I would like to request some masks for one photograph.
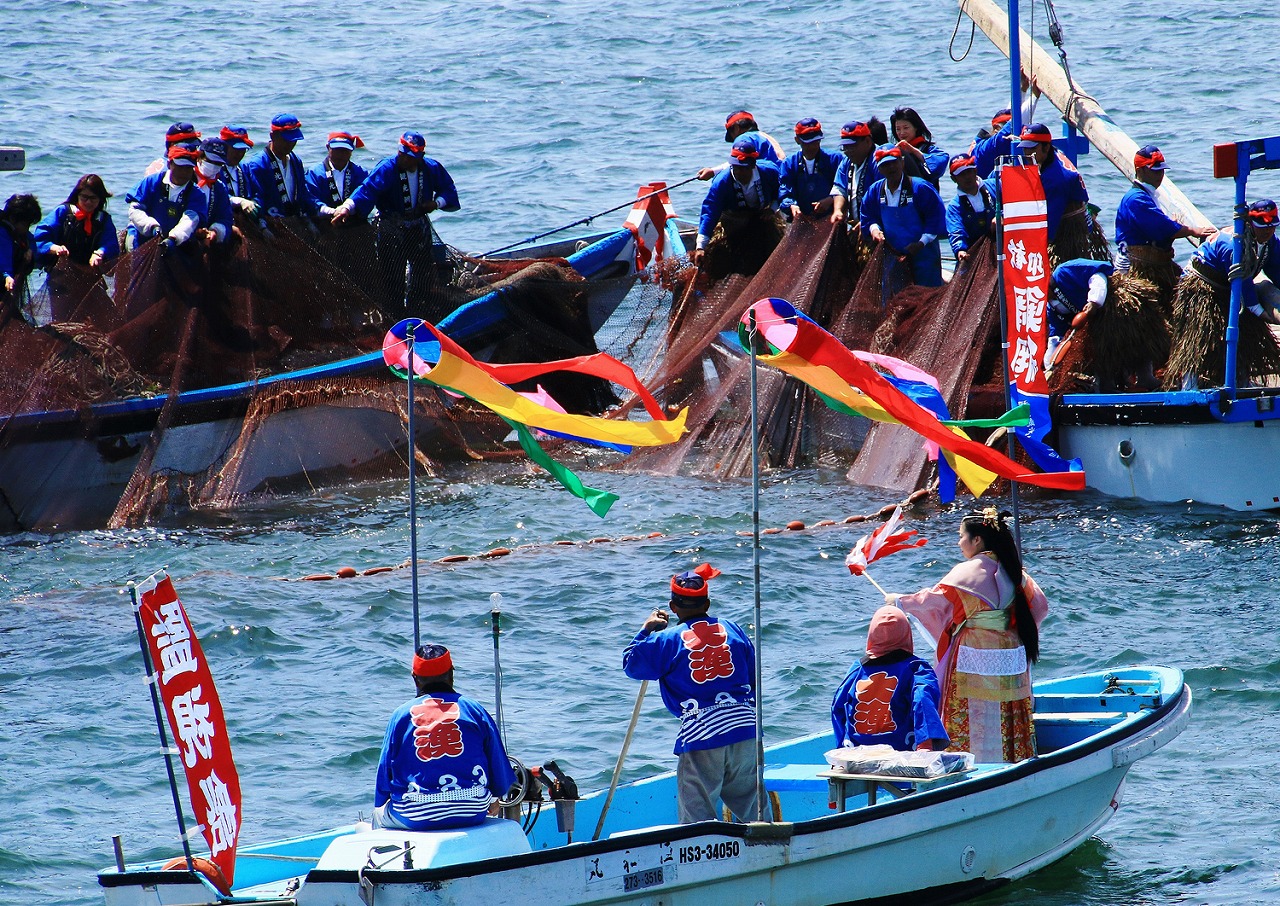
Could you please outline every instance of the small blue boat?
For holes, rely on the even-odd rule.
[[[433,833],[374,830],[363,824],[238,849],[233,896],[222,896],[200,872],[164,869],[164,863],[118,866],[98,874],[108,906],[236,903],[287,906],[478,906],[482,904],[704,906],[709,903],[797,906],[897,902],[917,904],[955,902],[1001,887],[1062,858],[1098,831],[1118,808],[1129,768],[1176,738],[1190,720],[1191,692],[1176,668],[1140,666],[1044,681],[1034,685],[1037,756],[1016,764],[978,764],[966,771],[925,780],[838,774],[823,759],[833,740],[828,731],[766,748],[764,775],[774,820],[744,824],[714,821],[679,826],[675,814],[675,774],[668,773],[617,788],[599,841],[574,840],[573,825],[595,827],[606,798],[598,792],[565,809],[564,800],[525,804],[524,817],[538,813],[526,834],[517,821],[495,818],[474,829]]]

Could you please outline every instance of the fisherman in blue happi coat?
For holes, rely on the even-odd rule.
[[[845,222],[856,223],[860,221],[862,200],[870,186],[879,178],[874,163],[875,140],[869,123],[861,121],[851,121],[842,126],[839,144],[844,158],[835,178],[831,192],[834,201],[832,219],[836,223]]]
[[[359,136],[349,132],[338,131],[329,134],[327,142],[327,154],[324,161],[308,170],[306,174],[306,186],[319,205],[320,215],[331,218],[339,206],[348,199],[369,176],[369,172],[351,160],[354,150],[365,147]]]
[[[170,148],[170,164],[167,170],[144,178],[125,198],[129,205],[129,227],[130,249],[142,242],[159,236],[166,249],[182,246],[197,237],[206,244],[225,242],[231,230],[231,207],[226,188],[217,180],[218,170],[225,161],[225,143],[215,139],[206,141],[194,149],[181,144]],[[205,164],[198,175],[197,163]]]
[[[1049,242],[1053,244],[1063,224],[1064,218],[1071,217],[1089,218],[1085,207],[1089,197],[1080,174],[1073,168],[1064,163],[1053,144],[1052,134],[1045,124],[1035,123],[1024,130],[1017,146],[1019,151],[1038,167],[1040,179],[1045,194],[1048,236]]]
[[[1061,264],[1052,271],[1050,283],[1050,298],[1048,306],[1048,331],[1050,337],[1062,338],[1068,333],[1076,316],[1083,312],[1088,315],[1105,306],[1109,291],[1108,278],[1116,271],[1112,263],[1087,259],[1072,259]]]
[[[866,642],[866,656],[852,666],[834,696],[830,710],[836,746],[888,745],[899,751],[944,750],[951,743],[940,715],[941,692],[936,672],[928,662],[914,655],[912,628],[905,612],[896,606],[883,606],[873,615]]]
[[[148,176],[162,172],[167,169],[169,160],[169,151],[176,145],[182,145],[193,149],[197,147],[201,138],[201,134],[191,123],[179,122],[171,125],[166,131],[164,150],[164,155],[149,164],[143,175]]]
[[[924,179],[904,176],[902,151],[896,146],[889,146],[875,151],[876,165],[881,178],[870,186],[862,202],[861,223],[862,235],[872,241],[886,243],[889,253],[910,262],[915,285],[934,287],[943,285],[939,237],[946,232],[945,208],[936,189]]]
[[[677,756],[677,807],[680,824],[720,818],[717,801],[722,800],[740,822],[756,819],[755,649],[749,636],[737,623],[710,615],[707,583],[721,573],[706,563],[697,568],[671,577],[670,607],[678,621],[673,625],[666,609],[655,610],[626,649],[623,659],[624,672],[634,680],[657,680],[665,707],[681,720],[674,751]]]
[[[378,234],[378,256],[383,279],[383,305],[386,311],[405,311],[434,321],[448,313],[429,297],[430,286],[447,284],[452,274],[452,265],[446,248],[433,229],[429,215],[438,210],[450,212],[460,210],[460,202],[452,177],[438,161],[425,157],[425,139],[420,133],[409,131],[402,134],[397,154],[381,161],[348,198],[335,209],[332,219],[335,226],[353,217],[366,217],[376,205],[379,213]]]
[[[780,169],[780,206],[793,219],[802,215],[824,217],[832,212],[834,199],[831,194],[836,175],[845,158],[841,154],[822,151],[821,144],[823,134],[821,123],[815,118],[804,118],[795,125],[795,140],[801,147],[783,162]]]
[[[291,114],[279,114],[272,120],[268,145],[245,165],[253,200],[258,204],[262,216],[274,218],[301,216],[312,218],[319,216],[318,204],[306,189],[304,164],[293,151],[298,141],[304,138],[300,120]]]
[[[724,140],[729,143],[736,143],[740,140],[748,144],[756,153],[758,160],[765,161],[781,166],[784,156],[781,146],[772,136],[760,130],[752,114],[748,111],[740,110],[732,113],[726,118]],[[728,165],[723,163],[714,167],[703,167],[696,173],[699,180],[708,181],[725,170]]]
[[[253,142],[249,137],[247,127],[235,124],[228,124],[221,128],[219,138],[226,144],[227,152],[225,156],[226,162],[218,178],[227,189],[233,207],[242,211],[250,217],[257,217],[259,210],[257,202],[252,199],[252,192],[246,166],[243,161],[248,150],[253,147]]]
[[[415,652],[412,671],[418,696],[397,709],[390,719],[380,756],[375,787],[373,827],[429,832],[482,824],[488,815],[497,813],[497,801],[508,794],[516,780],[495,722],[481,704],[454,691],[454,668],[450,652],[442,645],[424,645]]]
[[[1122,274],[1130,270],[1130,248],[1135,249],[1134,258],[1154,257],[1171,262],[1174,258],[1173,243],[1175,239],[1190,237],[1205,239],[1217,231],[1213,226],[1198,227],[1186,225],[1165,213],[1160,207],[1157,192],[1168,168],[1163,154],[1156,145],[1146,145],[1134,154],[1134,185],[1128,190],[1117,207],[1115,237],[1117,248],[1117,268]]]
[[[1226,333],[1233,277],[1240,277],[1242,305],[1238,318],[1237,368],[1239,380],[1260,383],[1280,373],[1280,344],[1269,326],[1280,322],[1276,307],[1280,282],[1280,241],[1276,235],[1280,213],[1274,200],[1262,199],[1251,204],[1246,213],[1242,261],[1238,269],[1233,264],[1234,232],[1226,230],[1216,233],[1196,250],[1177,288],[1172,319],[1173,347],[1165,374],[1166,389],[1221,386],[1225,378]],[[1266,281],[1254,283],[1259,274],[1266,276]]]
[[[750,275],[758,271],[780,240],[779,219],[775,213],[779,204],[780,174],[774,163],[760,160],[755,144],[740,137],[730,151],[730,165],[712,181],[702,206],[698,232],[692,259],[695,265],[702,266],[709,246],[724,249],[722,255],[712,255],[707,270],[715,278],[734,272]],[[723,239],[711,244],[718,225]]]
[[[951,158],[948,168],[952,179],[956,183],[957,194],[946,206],[946,223],[949,242],[958,266],[963,266],[969,257],[971,248],[982,238],[994,238],[996,200],[994,191],[978,175],[974,157],[962,153]]]

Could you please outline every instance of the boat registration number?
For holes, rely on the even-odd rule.
[[[736,840],[728,841],[703,845],[695,845],[679,848],[679,864],[687,864],[705,861],[723,860],[738,857],[740,853],[740,842]]]
[[[623,886],[624,892],[631,892],[664,884],[664,871],[663,867],[658,867],[623,875]]]

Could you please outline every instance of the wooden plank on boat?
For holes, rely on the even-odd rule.
[[[1041,91],[1091,143],[1129,179],[1134,177],[1133,157],[1139,145],[1123,131],[1099,103],[1070,81],[1055,57],[1020,28],[1021,67],[1024,76],[1034,76]],[[1007,56],[1009,51],[1008,15],[1006,10],[991,0],[958,0],[960,9],[982,30],[999,50]],[[1179,212],[1178,219],[1190,225],[1203,226],[1213,225],[1174,184],[1167,175],[1156,194],[1166,210]]]

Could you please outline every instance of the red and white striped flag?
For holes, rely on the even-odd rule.
[[[870,534],[861,538],[848,555],[845,562],[853,575],[864,575],[869,564],[889,555],[905,549],[921,547],[927,543],[927,539],[919,537],[916,530],[901,532],[896,531],[902,521],[903,511],[899,505],[889,519]]]

